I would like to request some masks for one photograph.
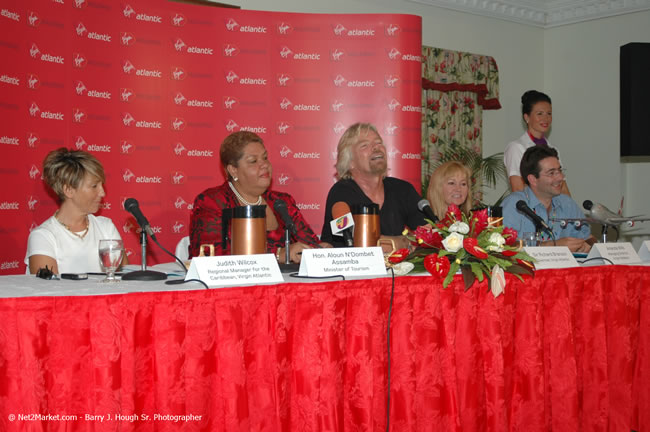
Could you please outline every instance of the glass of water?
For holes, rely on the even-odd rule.
[[[536,232],[524,232],[523,234],[522,232],[520,237],[523,242],[523,246],[526,247],[533,247],[538,246],[539,240],[538,233]]]
[[[122,261],[124,253],[124,248],[122,240],[117,239],[103,239],[99,241],[99,256],[101,265],[107,276],[103,281],[106,282],[112,282],[117,280],[115,277],[115,272],[120,265]]]

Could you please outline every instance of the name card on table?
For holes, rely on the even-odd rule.
[[[641,262],[650,262],[650,240],[648,240],[643,242],[638,252],[638,255]]]
[[[210,286],[230,286],[247,284],[270,283],[276,283],[284,281],[275,257],[271,254],[260,254],[256,255],[243,255],[200,257],[192,258],[190,267],[184,280],[198,279]]]
[[[615,264],[632,265],[640,263],[640,258],[634,250],[632,244],[628,242],[622,243],[595,243],[592,247],[587,257],[586,265],[603,265],[612,263]],[[592,258],[599,258],[599,256],[606,259],[597,259],[589,260]]]
[[[547,247],[525,247],[524,250],[536,260],[535,267],[537,270],[544,269],[556,269],[563,268],[580,267],[570,250],[565,246],[549,246]]]
[[[299,276],[313,276],[317,277],[343,275],[344,276],[362,276],[385,275],[386,272],[382,249],[379,247],[351,247],[353,248],[309,249],[303,249],[299,271]]]

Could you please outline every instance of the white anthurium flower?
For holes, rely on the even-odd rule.
[[[456,232],[453,232],[443,240],[442,243],[445,249],[450,252],[455,253],[463,247],[463,242],[464,236]]]
[[[505,239],[500,233],[494,232],[496,233],[491,233],[488,239],[489,245],[487,246],[487,250],[497,252],[502,252],[503,250],[503,246],[505,243]]]
[[[495,298],[502,294],[505,290],[506,282],[504,271],[499,265],[495,265],[492,270],[491,275],[491,280],[490,285],[491,291]]]
[[[460,221],[456,221],[449,227],[449,231],[452,232],[457,232],[464,235],[465,234],[469,233],[469,226],[467,223]]]

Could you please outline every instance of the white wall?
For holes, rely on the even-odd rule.
[[[501,110],[484,112],[484,156],[502,151],[507,143],[522,134],[520,96],[527,89],[537,89],[548,93],[553,100],[554,122],[549,140],[561,150],[563,162],[569,173],[568,183],[574,197],[580,204],[587,198],[617,210],[622,195],[626,202],[624,214],[650,214],[650,162],[622,163],[619,156],[619,47],[627,42],[650,42],[650,12],[639,12],[544,30],[539,28],[419,4],[403,0],[273,0],[240,0],[235,3],[246,9],[314,13],[400,13],[420,15],[423,19],[423,44],[438,47],[489,55],[495,58],[499,67]],[[643,237],[650,238],[650,222],[638,225],[628,234],[635,234],[630,238],[637,247]],[[487,201],[496,199],[506,188],[505,182],[498,189],[487,193]]]

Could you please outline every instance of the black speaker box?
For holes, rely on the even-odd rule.
[[[630,43],[620,47],[620,156],[650,156],[650,43]]]

